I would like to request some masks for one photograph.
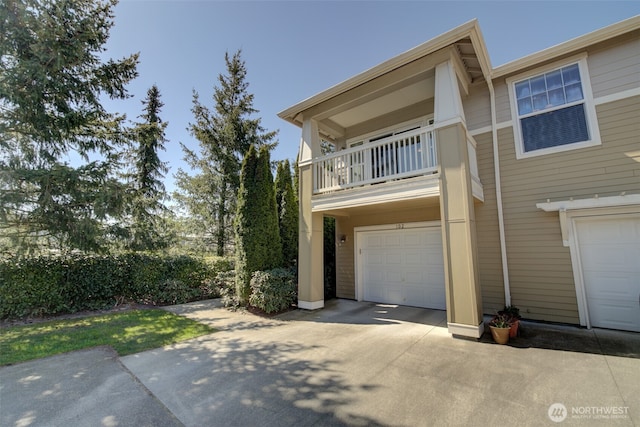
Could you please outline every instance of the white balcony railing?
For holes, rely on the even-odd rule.
[[[325,193],[360,186],[433,173],[437,172],[437,158],[433,127],[428,126],[394,135],[375,142],[351,148],[327,155],[313,160],[313,170],[314,194]]]

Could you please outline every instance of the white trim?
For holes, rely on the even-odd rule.
[[[398,223],[354,227],[354,242],[355,284],[355,299],[358,301],[363,301],[364,291],[364,284],[362,281],[363,273],[359,255],[360,255],[362,249],[361,244],[362,233],[374,231],[394,230],[424,228],[441,228],[441,221],[422,221],[420,222]]]
[[[298,300],[298,308],[308,310],[315,310],[324,308],[324,300],[316,301],[311,302],[307,301]]]
[[[475,338],[479,338],[483,335],[484,331],[484,322],[481,322],[479,325],[475,326],[465,324],[453,323],[447,322],[448,332],[453,335],[463,336],[468,337]]]
[[[427,228],[434,227],[441,227],[441,221],[420,221],[418,222],[401,223],[383,224],[378,225],[362,226],[354,227],[354,233],[360,232],[375,231],[379,231],[401,229]]]
[[[565,221],[565,229],[567,234],[566,241],[563,241],[565,247],[569,247],[572,266],[574,274],[574,286],[576,293],[576,299],[578,307],[579,321],[581,326],[585,326],[590,329],[591,327],[588,310],[588,304],[587,304],[582,265],[578,242],[575,236],[577,236],[577,231],[575,221],[567,219],[566,214],[561,219]]]
[[[394,181],[389,181],[374,185],[360,187],[318,195],[314,195],[311,199],[311,204],[312,212],[317,212],[371,205],[382,203],[386,203],[424,198],[437,197],[440,195],[439,179],[439,174],[431,174],[422,176]]]
[[[505,306],[511,306],[510,283],[506,245],[505,229],[503,207],[503,201],[501,187],[500,160],[499,155],[498,136],[497,134],[498,130],[496,110],[496,100],[495,91],[492,80],[488,80],[488,86],[490,97],[492,128],[492,141],[494,168],[494,172],[497,212],[499,229],[500,250],[501,256],[502,271]]]
[[[591,85],[586,52],[543,66],[539,67],[506,79],[508,89],[510,106],[514,131],[514,141],[517,159],[522,159],[569,151],[577,149],[601,145],[600,134]],[[552,70],[575,64],[578,64],[583,94],[583,100],[577,104],[573,103],[560,106],[556,109],[561,109],[573,105],[583,104],[589,133],[589,140],[581,142],[555,146],[526,152],[523,145],[520,117],[518,113],[516,97],[514,87],[516,82],[539,75]],[[526,116],[534,116],[548,112],[548,110],[543,110]]]
[[[588,210],[589,213],[594,209],[619,208],[636,205],[640,207],[640,194],[630,194],[628,195],[610,196],[601,198],[597,196],[592,198],[581,199],[573,200],[574,199],[553,202],[537,203],[536,207],[547,212],[559,212],[559,217],[563,246],[567,247],[571,247],[571,229],[570,218],[577,215],[572,211],[581,210]]]
[[[625,195],[602,197],[597,197],[581,199],[574,199],[542,203],[537,203],[536,207],[547,212],[566,210],[591,209],[597,208],[620,207],[634,205],[640,205],[640,194],[630,194]]]
[[[489,125],[478,128],[469,131],[469,134],[473,136],[481,135],[482,134],[491,132],[494,128],[494,126],[490,125]],[[499,123],[495,125],[495,129],[499,130],[505,128],[511,127],[513,125],[511,120],[510,120]]]
[[[460,124],[464,127],[466,132],[466,123],[464,119],[465,118],[460,116],[456,116],[446,120],[438,122],[434,122],[434,130],[438,130],[443,128],[448,127],[455,125]]]
[[[594,99],[594,103],[596,106],[611,102],[613,102],[633,97],[640,96],[640,87],[635,87],[637,88],[630,89],[623,91],[599,97]]]

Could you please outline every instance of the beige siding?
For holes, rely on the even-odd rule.
[[[354,244],[355,238],[354,227],[388,224],[440,220],[440,211],[438,206],[432,206],[419,209],[412,209],[393,211],[386,206],[384,212],[377,211],[373,206],[368,212],[359,211],[356,215],[336,217],[336,234],[337,238],[336,257],[336,293],[339,298],[355,299],[355,273]],[[345,243],[339,243],[340,235],[346,235]]]
[[[499,141],[507,251],[512,299],[512,303],[520,307],[524,316],[529,318],[564,322],[579,323],[574,281],[569,249],[562,245],[558,213],[546,213],[536,208],[537,202],[585,198],[589,197],[618,195],[623,191],[630,193],[640,193],[640,126],[637,118],[640,107],[640,96],[600,105],[597,109],[602,145],[554,154],[516,160],[512,127],[498,131]]]
[[[640,87],[640,32],[636,31],[612,42],[599,44],[589,51],[588,62],[593,94],[596,98]]]
[[[509,121],[511,120],[511,116],[510,103],[508,89],[505,79],[501,79],[493,81],[496,100],[496,120],[498,124]]]
[[[502,274],[502,261],[500,249],[499,231],[495,185],[495,178],[491,132],[476,136],[479,176],[483,185],[484,197],[484,203],[475,203],[476,228],[478,251],[479,278],[482,292],[483,312],[490,314],[502,309],[504,302],[504,284]]]
[[[489,92],[486,84],[471,86],[469,95],[463,99],[463,107],[464,109],[467,128],[471,131],[491,125],[491,108]]]

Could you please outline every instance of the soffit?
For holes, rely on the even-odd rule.
[[[382,116],[392,111],[399,110],[418,103],[434,96],[434,78],[430,77],[398,89],[393,92],[384,95],[329,117],[329,120],[344,128],[347,128],[371,119]]]

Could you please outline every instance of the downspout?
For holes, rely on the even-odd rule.
[[[502,263],[502,270],[504,287],[505,305],[510,307],[511,303],[511,299],[507,258],[505,234],[502,195],[501,190],[500,165],[498,148],[497,125],[496,110],[495,93],[491,76],[487,79],[490,96],[491,110],[492,134],[493,152],[496,193],[496,199],[498,215],[499,233],[501,253]]]

